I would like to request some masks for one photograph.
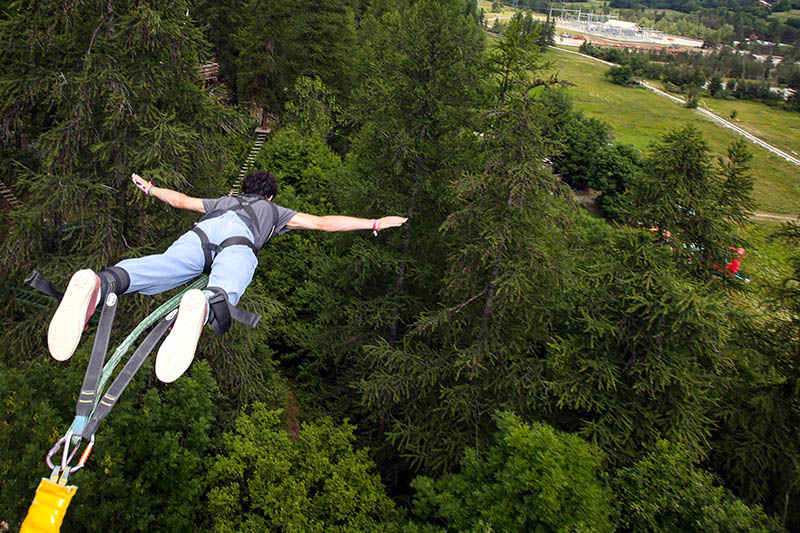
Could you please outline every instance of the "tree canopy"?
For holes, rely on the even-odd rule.
[[[335,3],[304,0],[143,3],[46,1],[3,3],[0,19],[0,159],[4,164],[2,181],[23,205],[0,204],[0,286],[4,324],[0,336],[0,521],[17,530],[44,469],[43,456],[69,426],[92,343],[85,339],[69,363],[49,359],[44,338],[56,302],[36,299],[22,281],[36,267],[61,288],[71,272],[163,250],[196,220],[128,187],[131,172],[194,197],[215,198],[227,194],[242,169],[267,168],[281,183],[276,203],[305,213],[409,217],[397,231],[328,233],[291,231],[259,252],[260,266],[240,305],[263,316],[256,330],[235,326],[222,338],[204,332],[188,375],[169,385],[159,384],[146,363],[97,433],[95,452],[71,480],[80,487],[64,522],[69,531],[141,530],[288,531],[785,531],[800,528],[798,420],[798,260],[747,288],[724,272],[731,247],[750,246],[741,234],[753,209],[749,147],[739,141],[718,155],[692,126],[669,128],[644,151],[617,141],[609,126],[574,109],[563,79],[547,74],[553,23],[519,14],[490,34],[475,0],[351,0]],[[111,342],[118,342],[167,296],[122,296]],[[575,205],[573,189],[594,188],[607,221]],[[221,65],[217,80],[203,80],[200,66],[213,61]],[[791,224],[778,237],[796,246],[799,229]],[[270,129],[266,144],[254,149],[258,125]]]

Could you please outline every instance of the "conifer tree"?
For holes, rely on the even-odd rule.
[[[794,503],[800,498],[800,443],[797,438],[797,429],[800,424],[800,322],[800,258],[796,255],[791,258],[792,274],[769,287],[765,304],[757,310],[742,309],[736,322],[736,339],[741,357],[745,362],[726,394],[719,410],[720,424],[713,437],[710,464],[730,488],[748,502],[758,503],[779,519],[789,530],[796,530],[800,522],[800,513]],[[795,224],[787,224],[774,235],[795,248],[800,241],[800,228]]]
[[[132,171],[146,175],[158,185],[184,191],[196,196],[219,196],[224,186],[222,173],[225,151],[221,144],[223,129],[237,130],[242,120],[203,93],[198,64],[208,48],[193,20],[189,2],[183,0],[166,4],[95,1],[65,4],[57,2],[19,3],[0,24],[0,60],[4,66],[0,76],[3,89],[0,99],[0,147],[11,161],[8,165],[12,187],[26,206],[15,212],[2,247],[0,263],[12,286],[20,286],[23,276],[36,266],[59,285],[77,268],[102,268],[126,256],[153,251],[188,227],[188,218],[162,204],[143,197],[129,182]],[[12,340],[17,343],[40,329],[23,328]]]
[[[202,92],[198,65],[207,48],[184,0],[162,5],[94,1],[79,5],[54,2],[22,4],[0,23],[3,88],[0,104],[3,149],[23,151],[29,158],[17,157],[18,164],[11,166],[15,188],[27,206],[16,215],[11,234],[4,244],[3,265],[17,272],[56,261],[68,271],[80,266],[99,267],[119,258],[123,251],[175,231],[170,225],[142,218],[143,199],[137,193],[134,206],[128,200],[130,172],[147,173],[156,183],[199,195],[221,186],[217,172],[221,169],[220,126],[233,117]]]
[[[516,27],[524,22],[516,18],[509,23],[508,40],[502,43],[492,61],[498,68],[492,81],[497,106],[486,113],[476,139],[483,170],[466,172],[450,186],[455,208],[441,227],[450,246],[438,308],[433,308],[415,322],[413,331],[396,347],[387,341],[367,348],[367,360],[372,364],[372,375],[360,384],[366,402],[390,422],[389,438],[415,465],[437,470],[451,467],[467,444],[482,449],[493,410],[509,405],[519,412],[530,413],[537,394],[538,355],[545,347],[549,322],[562,304],[559,291],[571,266],[563,248],[566,190],[541,161],[549,150],[537,127],[544,114],[534,89],[554,82],[530,77],[539,67],[535,32],[524,39]]]
[[[235,35],[236,46],[239,51],[237,66],[237,87],[241,103],[255,103],[262,111],[263,117],[280,115],[298,76],[317,77],[338,96],[346,97],[351,87],[351,60],[355,39],[355,2],[351,0],[336,2],[325,2],[321,0],[282,0],[278,1],[250,0],[245,7],[244,24]]]
[[[220,71],[219,76],[233,93],[236,94],[237,66],[237,60],[239,52],[236,41],[232,37],[245,23],[252,14],[245,9],[248,0],[200,0],[194,9],[194,13],[200,23],[204,25],[204,34],[206,38],[212,45],[212,57],[218,63]]]
[[[386,212],[399,213],[411,217],[401,231],[380,235],[378,241],[367,244],[361,236],[343,236],[345,253],[329,265],[327,291],[319,297],[332,312],[329,318],[336,334],[347,340],[345,352],[382,334],[394,345],[402,336],[406,326],[435,294],[444,259],[441,239],[437,230],[448,208],[444,186],[464,164],[464,130],[470,127],[471,110],[476,101],[484,38],[471,16],[465,13],[462,0],[439,2],[425,0],[377,15],[371,12],[366,18],[359,71],[363,80],[350,115],[360,127],[347,162],[348,174],[333,185],[332,195],[341,212],[371,215]],[[326,337],[319,339],[318,348],[332,355],[329,331],[321,330]]]
[[[744,224],[754,205],[749,195],[752,189],[752,180],[749,176],[747,163],[751,158],[743,141],[734,142],[728,149],[727,159],[720,158],[718,167],[714,167],[708,146],[698,129],[691,125],[669,132],[651,146],[647,157],[645,175],[634,187],[633,195],[637,221],[658,229],[660,235],[674,242],[675,257],[684,264],[692,257],[692,264],[700,275],[707,275],[715,269],[723,268],[727,247],[736,245],[736,238],[733,232],[735,226]]]
[[[668,247],[641,230],[606,230],[608,234],[598,238],[594,256],[584,255],[585,265],[577,275],[581,283],[568,318],[550,343],[543,376],[554,408],[558,408],[559,427],[576,430],[588,440],[600,444],[613,462],[622,463],[638,457],[642,449],[661,438],[682,442],[696,458],[708,453],[708,440],[714,428],[718,406],[727,385],[737,370],[737,348],[731,341],[733,327],[724,293],[714,289],[715,285],[695,281],[674,261]]]

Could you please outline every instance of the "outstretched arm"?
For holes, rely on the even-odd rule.
[[[407,217],[391,216],[384,217],[377,219],[368,219],[337,215],[317,216],[304,213],[297,213],[286,225],[291,229],[304,229],[325,231],[330,232],[364,230],[372,230],[375,234],[382,229],[397,227],[401,226],[407,221]]]
[[[180,192],[165,188],[157,188],[153,186],[152,182],[147,181],[134,172],[131,176],[133,183],[142,191],[146,194],[153,196],[173,207],[183,209],[205,213],[205,209],[203,205],[202,199],[191,197]]]

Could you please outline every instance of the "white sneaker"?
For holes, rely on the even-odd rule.
[[[100,294],[101,283],[99,278],[91,269],[85,269],[74,273],[59,305],[50,323],[48,331],[48,346],[51,356],[58,361],[65,361],[71,357],[80,341],[81,336],[89,319],[96,309]]]
[[[164,383],[171,383],[180,377],[188,368],[193,360],[198,340],[205,322],[207,307],[207,300],[203,292],[197,289],[193,289],[186,292],[181,300],[177,317],[169,334],[161,345],[156,358],[155,369],[157,378]]]

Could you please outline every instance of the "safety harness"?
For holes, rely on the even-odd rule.
[[[209,299],[209,314],[208,321],[216,335],[223,335],[229,328],[234,320],[254,328],[258,323],[261,316],[242,310],[229,303],[226,292],[218,287],[207,287],[207,291],[214,293]],[[263,197],[247,197],[235,196],[238,206],[231,209],[217,209],[205,215],[199,222],[220,216],[225,213],[231,211],[238,215],[248,227],[254,236],[261,235],[261,228],[258,224],[258,218],[252,205],[265,201],[269,208],[271,219],[267,221],[269,232],[263,244],[267,243],[273,235],[277,226],[279,216],[277,208],[272,202]],[[213,262],[216,256],[225,248],[236,245],[244,245],[249,247],[256,255],[260,248],[248,238],[241,236],[230,237],[217,244],[211,243],[206,233],[196,225],[192,230],[200,238],[204,257],[204,274],[210,274]]]
[[[76,406],[74,421],[67,433],[55,444],[46,457],[48,466],[53,470],[50,481],[64,487],[70,474],[83,467],[94,444],[94,436],[100,423],[109,413],[125,389],[158,342],[170,328],[176,319],[178,303],[185,290],[168,301],[137,326],[105,365],[106,357],[119,294],[126,292],[130,285],[129,275],[122,267],[109,267],[97,272],[101,280],[100,302],[102,307],[94,344]],[[210,292],[208,321],[217,335],[224,334],[235,320],[252,327],[257,325],[261,317],[231,305],[224,290],[218,287],[206,287]],[[228,211],[235,211],[255,234],[259,236],[258,219],[251,204],[264,200],[270,205],[271,221],[266,243],[274,233],[278,220],[277,208],[264,197],[251,201],[236,197],[239,208],[215,210],[205,216],[203,220],[216,217]],[[210,272],[215,255],[228,246],[247,245],[256,253],[259,247],[245,237],[232,237],[213,245],[202,230],[196,227],[192,230],[200,237],[205,257],[205,275]],[[100,397],[100,392],[122,355],[145,329],[156,322],[156,326],[139,346],[106,392]],[[36,270],[24,281],[32,287],[60,301],[64,295]],[[89,441],[77,465],[73,467],[69,466],[83,438]],[[203,275],[186,289],[201,288],[207,283],[207,276]],[[63,447],[61,466],[54,465],[50,459]],[[72,443],[72,453],[68,451]]]
[[[119,294],[125,293],[129,285],[129,278],[126,271],[118,267],[109,267],[96,273],[101,280],[100,317],[94,342],[75,410],[75,418],[67,433],[55,444],[46,457],[47,464],[52,469],[51,480],[60,485],[65,485],[70,475],[84,466],[94,444],[94,436],[101,422],[105,418],[158,342],[174,323],[181,297],[187,290],[204,288],[208,277],[203,276],[153,312],[134,329],[106,362],[106,357]],[[142,333],[154,323],[158,323],[138,347],[104,394],[100,394],[122,356]],[[26,280],[29,285],[59,300],[63,298],[63,293],[55,289],[52,284],[35,270]],[[81,439],[87,439],[88,443],[77,465],[69,466],[78,449]],[[54,465],[51,459],[63,447],[61,466]]]
[[[233,198],[238,202],[239,206],[232,209],[217,209],[205,215],[199,222],[220,216],[227,212],[232,211],[240,217],[251,230],[254,235],[259,235],[261,229],[258,225],[258,218],[252,206],[259,202],[265,202],[270,206],[271,220],[267,224],[270,230],[264,244],[270,240],[276,228],[279,216],[276,206],[270,201],[262,197],[255,198],[251,201],[239,196]],[[248,238],[241,236],[230,237],[217,244],[211,243],[203,230],[196,226],[191,230],[197,234],[201,241],[204,254],[204,273],[209,274],[215,256],[228,246],[243,245],[250,247],[255,255],[261,249]]]
[[[187,290],[203,288],[207,282],[207,276],[203,275],[192,283],[183,291],[162,305],[141,322],[117,348],[106,363],[105,358],[119,294],[125,292],[129,285],[129,278],[126,271],[117,267],[110,267],[96,273],[101,279],[101,297],[102,307],[94,344],[76,407],[76,415],[66,434],[58,440],[46,456],[46,462],[52,470],[49,478],[42,478],[20,532],[29,533],[59,530],[65,513],[78,487],[67,484],[72,473],[84,467],[95,443],[95,434],[101,421],[107,416],[125,389],[159,340],[175,321],[178,306],[183,295]],[[100,395],[122,357],[141,334],[156,322],[155,327],[135,351],[106,392]],[[26,281],[31,286],[59,300],[63,298],[63,293],[55,289],[52,284],[35,270]],[[84,439],[88,440],[77,464],[70,466]],[[52,458],[61,450],[61,464],[53,464]]]

